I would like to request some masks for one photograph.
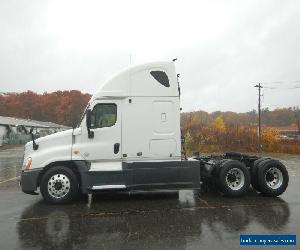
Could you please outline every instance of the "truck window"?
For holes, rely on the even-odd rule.
[[[162,71],[151,71],[150,73],[155,80],[156,80],[162,85],[166,87],[170,87],[169,79],[166,73]]]
[[[93,109],[91,119],[91,128],[98,128],[109,127],[113,126],[116,122],[117,118],[117,105],[112,103],[103,103],[99,104],[96,104]]]

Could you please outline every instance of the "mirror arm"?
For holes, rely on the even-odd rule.
[[[94,133],[95,132],[91,131],[91,111],[89,108],[86,112],[86,125],[88,133],[88,138],[90,139],[94,138]]]
[[[94,131],[91,131],[89,127],[87,130],[88,130],[88,138],[90,139],[94,138]]]
[[[36,150],[40,147],[38,146],[40,145],[36,144],[33,132],[33,128],[31,128],[29,134],[30,132],[33,143],[33,150]]]

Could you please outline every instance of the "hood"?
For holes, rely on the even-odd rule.
[[[72,137],[73,129],[69,129],[64,131],[59,132],[49,135],[45,136],[35,139],[36,144],[40,145],[39,146],[38,150],[34,151],[33,148],[33,142],[32,140],[25,144],[25,151],[29,153],[30,152],[35,152],[43,150],[48,147],[53,147],[58,146],[64,144],[72,144]]]
[[[45,136],[39,138],[35,140],[37,144],[40,142],[48,141],[50,140],[54,140],[66,137],[72,136],[73,130],[74,129],[67,129],[69,130],[65,130],[60,132],[55,133]]]
[[[32,161],[33,167],[31,168],[36,168],[40,167],[40,168],[46,165],[50,162],[60,161],[65,160],[70,160],[71,158],[72,139],[73,129],[69,129],[61,132],[56,133],[36,139],[36,144],[38,144],[38,149],[33,151],[33,144],[32,140],[25,145],[24,159],[25,161],[28,157],[32,157]]]

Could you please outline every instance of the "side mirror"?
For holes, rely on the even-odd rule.
[[[89,108],[86,112],[86,125],[88,133],[88,138],[90,138],[90,139],[94,137],[94,132],[90,130],[91,128],[91,120],[92,112]]]

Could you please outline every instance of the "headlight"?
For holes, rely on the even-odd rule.
[[[31,169],[30,168],[32,164],[32,159],[30,156],[28,159],[27,157],[26,163],[25,161],[23,165],[25,170]]]

